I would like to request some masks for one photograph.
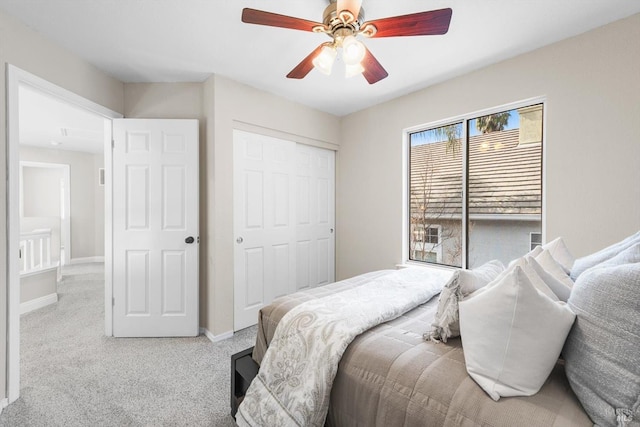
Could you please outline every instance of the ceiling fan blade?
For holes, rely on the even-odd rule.
[[[323,43],[315,49],[306,57],[293,69],[287,74],[286,78],[300,79],[304,78],[314,67],[312,62],[318,54],[319,54],[326,43]]]
[[[323,26],[323,24],[298,18],[288,16],[249,8],[244,8],[242,14],[241,22],[269,26],[306,31],[313,31],[313,27],[319,26]]]
[[[361,63],[364,69],[363,73],[362,73],[365,78],[370,84],[374,84],[388,76],[387,72],[369,50],[365,47],[366,52],[364,58]]]
[[[447,8],[443,9],[386,18],[368,22],[377,28],[377,32],[371,37],[386,37],[407,36],[430,35],[441,35],[447,33],[452,15],[452,9]]]
[[[357,18],[361,8],[362,0],[337,0],[337,10],[338,12],[346,10],[350,11],[357,20]]]

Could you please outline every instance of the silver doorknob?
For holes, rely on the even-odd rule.
[[[242,237],[238,237],[236,240],[237,243],[239,244],[243,243],[243,239]]]
[[[333,233],[334,231],[334,230],[332,227],[330,230],[330,233]]]

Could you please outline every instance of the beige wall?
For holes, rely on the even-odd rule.
[[[66,50],[47,40],[15,19],[0,11],[0,83],[0,145],[0,176],[6,176],[6,64],[11,64],[47,80],[117,112],[121,112],[123,108],[123,88],[122,84]],[[0,368],[6,364],[6,327],[7,311],[6,302],[7,288],[6,275],[0,276]],[[0,271],[6,272],[6,245],[0,245]],[[5,369],[0,369],[0,398],[5,397],[6,374]],[[6,205],[3,202],[0,206],[0,224],[6,224]],[[0,241],[6,242],[6,227],[0,227]],[[0,200],[6,200],[6,186],[0,186]]]
[[[33,167],[23,166],[21,176],[23,216],[32,217],[61,217],[61,195],[60,182],[63,177],[63,169],[56,167]]]
[[[184,119],[199,119],[200,163],[200,230],[201,242],[199,246],[200,304],[200,325],[204,324],[207,309],[206,286],[206,244],[203,237],[207,226],[206,203],[206,180],[204,179],[206,142],[205,141],[205,128],[206,122],[203,109],[204,87],[203,83],[126,83],[125,88],[125,118]]]
[[[50,270],[36,274],[20,278],[21,293],[20,298],[21,304],[29,301],[51,295],[57,293],[57,271],[55,270]]]
[[[546,177],[546,239],[564,236],[570,249],[579,257],[635,232],[640,226],[640,49],[631,49],[629,44],[640,40],[640,14],[629,18],[538,50],[348,116],[342,119],[340,157],[337,186],[337,272],[340,279],[375,269],[388,268],[402,261],[402,135],[405,128],[534,97],[546,96],[546,111],[545,171]]]
[[[125,118],[151,118],[202,119],[202,83],[124,83],[124,112]]]
[[[233,254],[235,238],[233,234],[233,128],[240,129],[299,142],[335,149],[340,142],[339,127],[339,118],[252,88],[219,76],[213,76],[205,82],[207,121],[207,168],[206,173],[208,189],[207,196],[207,216],[209,223],[207,238],[207,266],[208,276],[207,299],[208,309],[204,324],[215,336],[233,330]]]
[[[235,127],[305,143],[336,148],[339,140],[339,118],[217,76],[201,83],[151,83],[125,84],[125,104],[124,115],[128,118],[188,118],[200,120],[200,275],[200,324],[216,336],[233,330],[233,179],[232,132]]]
[[[47,149],[25,146],[20,146],[20,160],[47,163],[68,164],[70,172],[70,196],[71,260],[82,258],[104,257],[104,187],[98,186],[98,168],[103,166],[103,155],[55,149]],[[46,216],[42,214],[32,216]],[[102,204],[98,199],[102,198]],[[95,210],[101,208],[100,212]]]

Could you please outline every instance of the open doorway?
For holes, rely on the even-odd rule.
[[[20,232],[21,263],[20,276],[21,297],[20,306],[21,315],[57,302],[65,271],[70,264],[104,262],[104,182],[99,171],[104,170],[104,121],[102,117],[23,83],[19,88]]]
[[[42,217],[59,219],[60,237],[60,261],[61,265],[86,261],[104,261],[104,182],[99,171],[104,170],[104,119],[98,115],[26,85],[19,85],[19,103],[20,209],[21,232],[29,231],[24,222],[29,221],[29,227],[43,228],[34,218]]]
[[[75,163],[79,169],[90,165],[92,178],[80,178],[78,188],[89,182],[103,187],[101,197],[91,197],[91,203],[78,196],[79,202],[93,207],[88,216],[100,216],[103,224],[99,233],[93,232],[93,239],[87,239],[81,224],[79,233],[74,233],[73,207],[60,207],[60,224],[66,215],[70,220],[68,242],[64,243],[63,231],[64,225],[60,225],[60,243],[52,245],[57,248],[58,265],[67,260],[71,263],[87,261],[104,260],[105,284],[105,334],[111,336],[111,312],[110,308],[111,294],[111,119],[123,117],[118,114],[13,66],[8,66],[7,81],[8,148],[7,161],[9,176],[7,187],[8,197],[8,245],[10,249],[20,247],[21,233],[21,220],[24,216],[25,197],[21,197],[20,182],[20,160],[61,165],[70,165],[70,171]],[[19,398],[20,382],[20,322],[21,292],[20,275],[22,250],[8,250],[7,266],[8,296],[7,395],[9,404]],[[41,247],[36,258],[51,267],[57,263],[51,257],[51,235],[48,242],[46,233],[41,233]],[[63,199],[68,196],[73,202],[73,173],[71,173],[70,184],[65,193],[64,177],[54,183],[59,191],[54,197],[64,204]],[[92,138],[101,154],[84,154],[69,148]],[[79,116],[78,122],[55,123],[55,117],[67,109],[75,109]],[[37,128],[48,122],[57,133],[56,139],[45,133],[30,135],[29,128]],[[23,108],[33,103],[40,105],[50,103],[48,107],[34,114],[28,112]],[[51,212],[45,212],[42,216],[57,222]],[[61,143],[66,145],[67,150],[56,149]],[[30,177],[35,179],[43,173],[34,173]],[[52,228],[38,226],[37,230]],[[90,227],[95,230],[95,223]]]

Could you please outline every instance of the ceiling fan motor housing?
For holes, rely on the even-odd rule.
[[[323,23],[325,27],[321,32],[324,32],[334,39],[337,45],[340,45],[343,39],[350,35],[356,36],[360,31],[360,27],[364,21],[364,9],[360,8],[357,19],[349,10],[341,11],[337,11],[337,2],[333,1],[325,8],[323,15]]]

